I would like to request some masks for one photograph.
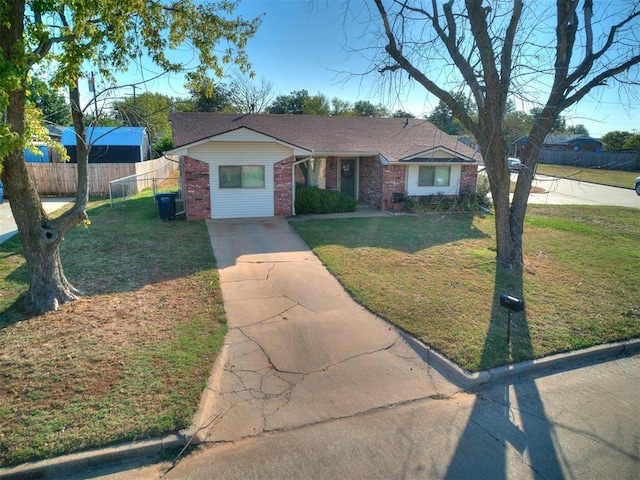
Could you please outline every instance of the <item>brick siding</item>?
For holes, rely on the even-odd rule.
[[[292,196],[293,194],[292,173],[294,158],[290,157],[279,162],[274,165],[274,212],[276,216],[289,216],[293,215],[293,201]]]
[[[337,157],[327,157],[326,178],[326,190],[337,190],[338,186],[338,182],[337,175],[338,168],[337,167],[338,161]]]
[[[467,190],[475,192],[477,187],[477,173],[478,165],[462,165],[461,167],[460,188],[460,192]]]
[[[360,159],[359,174],[359,200],[379,209],[382,209],[382,200],[383,166],[377,157],[373,157]]]
[[[405,193],[406,165],[388,165],[383,166],[382,177],[382,199],[381,210],[394,210],[403,208],[402,204],[397,204],[393,203],[393,193]]]
[[[182,156],[183,172],[185,183],[186,192],[184,192],[186,208],[186,219],[190,221],[193,220],[199,220],[211,218],[210,176],[208,164],[187,156]]]

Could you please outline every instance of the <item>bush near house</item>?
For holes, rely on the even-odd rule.
[[[416,196],[403,196],[402,201],[405,210],[414,213],[439,212],[473,212],[477,211],[479,207],[490,208],[492,204],[488,182],[485,178],[479,179],[476,191],[470,189],[462,190],[458,196],[438,195]]]
[[[356,200],[337,191],[331,190],[323,190],[316,186],[310,187],[302,187],[296,189],[295,202],[295,208],[296,214],[320,214],[331,213],[352,212],[356,210],[357,202]]]

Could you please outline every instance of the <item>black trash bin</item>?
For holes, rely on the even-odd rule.
[[[160,220],[167,221],[175,218],[176,210],[176,201],[175,203],[176,193],[166,192],[168,193],[159,193],[155,195],[156,203],[158,204]]]

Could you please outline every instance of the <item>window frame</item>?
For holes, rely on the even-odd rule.
[[[219,189],[266,189],[266,169],[265,165],[254,164],[252,165],[218,165],[218,183]],[[239,171],[239,184],[235,181],[233,185],[223,185],[223,179],[225,176],[223,173],[223,169],[231,169]],[[254,185],[248,186],[249,180],[256,181],[255,177],[250,179],[248,169],[260,169],[262,174],[262,180],[261,185]],[[238,173],[233,173],[234,178]]]
[[[425,188],[432,188],[451,187],[451,166],[437,165],[420,165],[418,168],[417,186]],[[424,183],[421,183],[421,172],[423,168],[433,169],[432,183],[428,184]],[[436,183],[438,169],[447,169],[447,183],[439,184]]]

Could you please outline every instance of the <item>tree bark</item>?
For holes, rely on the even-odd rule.
[[[67,280],[63,272],[59,252],[59,245],[65,233],[86,218],[84,211],[86,203],[76,201],[74,208],[58,219],[52,220],[44,210],[34,184],[28,173],[24,157],[24,149],[20,147],[5,157],[2,166],[2,180],[19,233],[28,268],[30,284],[27,297],[39,312],[56,310],[61,304],[77,298],[78,292]],[[14,79],[8,92],[5,123],[9,125],[12,132],[19,137],[24,137],[25,127],[26,83],[28,67],[26,60],[26,54],[22,48],[23,35],[24,1],[19,0],[8,3],[9,22],[0,26],[0,46],[5,64],[12,65]]]

